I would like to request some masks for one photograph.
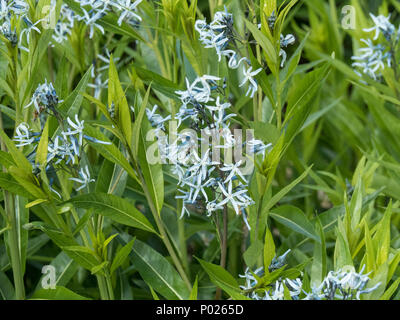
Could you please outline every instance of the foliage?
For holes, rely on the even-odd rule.
[[[396,0],[367,1],[351,0],[351,11],[341,11],[350,1],[322,0],[207,0],[116,1],[39,0],[35,1],[0,1],[0,190],[0,299],[357,299],[400,300],[400,121],[400,6]],[[229,154],[225,153],[222,164],[211,161],[211,153],[195,158],[196,169],[186,161],[193,155],[191,143],[201,141],[200,129],[216,129],[212,136],[225,140],[220,149],[227,150],[235,129],[252,129],[254,135],[246,143],[254,148],[242,161],[251,161],[255,169],[243,174],[235,171],[242,162],[228,163]],[[182,134],[171,140],[174,119],[180,129],[194,129],[195,138]],[[176,149],[186,156],[174,162],[164,154]],[[343,19],[355,17],[354,28],[343,27]],[[43,267],[54,266],[55,276],[49,278]]]

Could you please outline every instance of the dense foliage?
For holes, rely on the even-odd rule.
[[[0,237],[0,299],[183,299],[327,300],[400,299],[400,121],[400,3],[395,0],[366,1],[360,0],[158,0],[0,0]]]

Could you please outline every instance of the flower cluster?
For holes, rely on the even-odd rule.
[[[63,101],[59,101],[57,94],[52,84],[53,83],[48,84],[46,79],[44,84],[39,84],[32,97],[31,101],[25,108],[29,107],[33,104],[37,112],[40,113],[46,108],[53,111],[56,106]]]
[[[360,300],[361,294],[366,294],[372,292],[378,288],[380,283],[370,288],[365,288],[370,280],[367,274],[363,274],[365,265],[359,273],[352,271],[330,271],[320,285],[312,287],[310,292],[306,292],[303,288],[303,281],[299,278],[294,279],[284,278],[280,278],[270,284],[265,288],[259,285],[257,278],[262,278],[264,275],[264,269],[262,266],[251,273],[247,267],[244,275],[238,276],[245,279],[245,284],[240,288],[246,293],[249,298],[256,300],[285,300],[285,287],[290,295],[291,299],[296,300],[356,300]],[[285,266],[285,259],[290,250],[289,250],[281,256],[275,257],[268,268],[270,272],[277,270]]]
[[[258,281],[256,277],[261,278],[264,274],[264,268],[261,267],[251,273],[248,267],[243,275],[238,276],[245,279],[245,285],[241,286],[240,288],[245,291],[250,298],[254,300],[284,300],[285,294],[285,286],[293,300],[299,300],[300,295],[302,292],[302,282],[300,278],[293,279],[287,278],[280,278],[274,282],[268,285],[268,289],[258,288]],[[277,257],[275,255],[268,269],[270,273],[284,267],[286,264],[286,258],[290,251],[290,249],[282,255]]]
[[[295,39],[294,35],[290,34],[283,36],[281,33],[280,38],[280,49],[279,56],[282,57],[281,63],[281,67],[283,67],[285,63],[287,58],[287,54],[284,48],[286,48],[290,45],[294,44],[295,40]]]
[[[43,20],[39,20],[34,23],[30,20],[28,13],[29,13],[29,5],[26,1],[16,0],[12,1],[0,0],[0,31],[7,40],[9,40],[13,47],[19,44],[20,49],[27,51],[29,50],[21,45],[24,34],[26,38],[29,45],[30,32],[33,30],[40,33],[40,30],[35,26]],[[12,16],[19,18],[17,19],[22,19],[23,23],[21,26],[21,31],[18,39],[16,30],[16,26],[12,22]]]
[[[60,122],[61,132],[48,140],[47,157],[45,168],[47,171],[57,166],[72,167],[78,165],[83,147],[84,139],[95,143],[106,144],[110,143],[104,142],[84,134],[84,120],[80,121],[77,114],[73,122],[68,116],[65,122],[59,118],[59,114],[56,109],[59,100],[55,90],[52,84],[47,82],[40,84],[33,95],[30,103],[26,107],[30,106],[33,104],[38,115],[55,115]],[[27,123],[23,122],[16,127],[16,133],[14,137],[17,147],[30,146],[31,150],[28,159],[36,170],[37,167],[35,163],[37,147],[42,136],[42,131],[37,132],[30,130],[30,126]],[[71,180],[83,184],[75,190],[78,191],[87,186],[89,182],[94,180],[90,178],[90,174],[87,167],[79,171],[79,176],[83,179],[71,178]],[[50,186],[51,190],[60,196],[56,190]]]
[[[177,197],[183,201],[181,216],[188,214],[190,207],[205,210],[210,215],[230,204],[237,214],[241,213],[248,227],[245,208],[254,203],[247,191],[247,180],[240,167],[244,164],[242,160],[233,163],[226,158],[222,162],[220,158],[221,150],[225,153],[241,143],[239,139],[233,135],[230,129],[230,121],[235,115],[228,112],[231,104],[223,101],[224,87],[219,85],[220,78],[208,75],[203,75],[191,83],[186,78],[186,90],[176,92],[180,97],[182,104],[174,119],[178,129],[187,121],[191,130],[187,129],[177,133],[175,137],[165,135],[165,124],[172,116],[164,118],[156,113],[157,105],[152,110],[147,109],[147,117],[156,130],[161,157],[164,162],[169,161],[173,166],[172,172],[178,177],[178,185],[180,193]],[[264,145],[261,141],[252,139],[247,149],[253,148],[247,152],[263,153],[270,145]],[[199,143],[202,145],[201,153],[197,151]]]
[[[53,36],[53,40],[57,42],[57,43],[61,43],[66,40],[68,39],[68,35],[71,35],[71,31],[74,26],[74,24],[76,17],[74,11],[69,8],[68,5],[64,4],[61,7],[60,12],[59,19],[55,27]]]
[[[239,53],[228,46],[232,43],[236,49],[236,34],[233,25],[233,17],[231,13],[228,13],[225,6],[225,11],[220,11],[215,13],[213,21],[207,24],[205,20],[197,20],[195,24],[195,29],[200,35],[199,39],[206,48],[215,48],[219,62],[224,55],[228,60],[228,67],[232,69],[237,69],[242,62],[247,64],[247,68],[243,65],[243,71],[244,81],[238,86],[242,88],[248,81],[249,85],[245,96],[253,97],[258,88],[257,82],[254,78],[258,73],[262,71],[262,68],[253,71],[249,59],[245,57],[239,58]],[[295,42],[295,37],[291,34],[284,36],[281,33],[280,40],[280,49],[279,56],[282,57],[281,62],[281,67],[283,67],[287,58],[287,54],[284,49]],[[269,27],[273,29],[276,18],[274,12],[269,19]]]
[[[380,282],[371,288],[366,288],[367,284],[370,281],[369,274],[362,274],[365,268],[365,264],[359,273],[352,271],[344,271],[340,270],[336,271],[330,271],[323,281],[320,286],[312,288],[311,292],[306,294],[305,300],[351,300],[360,299],[361,294],[367,294],[377,289],[380,286]]]
[[[60,18],[55,28],[55,34],[53,38],[56,42],[60,43],[66,40],[71,33],[71,30],[76,22],[82,21],[88,26],[90,31],[89,36],[91,38],[93,37],[95,29],[97,29],[104,34],[104,29],[99,22],[100,19],[112,11],[118,15],[118,25],[121,26],[124,21],[129,24],[134,25],[139,21],[142,21],[141,17],[137,14],[137,7],[143,0],[137,0],[133,2],[130,0],[75,0],[75,2],[79,3],[81,10],[81,14],[74,12],[71,8],[64,4],[61,6]]]
[[[199,39],[205,46],[205,48],[214,48],[218,56],[218,60],[221,61],[222,56],[227,57],[228,61],[228,67],[232,69],[237,69],[242,62],[247,64],[248,67],[243,66],[244,81],[238,86],[241,87],[248,82],[249,83],[248,90],[246,94],[248,96],[253,97],[258,88],[257,82],[253,77],[262,71],[262,67],[252,72],[252,67],[250,61],[246,57],[238,58],[239,54],[233,49],[229,48],[229,44],[235,42],[235,31],[233,27],[233,17],[231,13],[228,13],[226,7],[224,11],[220,11],[215,13],[213,21],[208,25],[205,20],[197,20],[195,24],[195,29],[200,35]]]
[[[364,29],[365,32],[375,32],[374,40],[368,39],[360,39],[367,46],[359,49],[359,56],[353,56],[352,58],[355,62],[351,65],[357,68],[361,71],[356,70],[355,72],[361,77],[362,73],[370,77],[375,80],[381,76],[381,72],[386,66],[390,68],[393,64],[393,48],[395,48],[399,40],[400,28],[399,29],[396,36],[396,30],[394,25],[390,23],[390,16],[386,17],[381,15],[376,17],[372,13],[370,15],[375,24],[375,27]],[[374,41],[378,40],[381,34],[382,34],[385,40],[385,44],[374,44]]]

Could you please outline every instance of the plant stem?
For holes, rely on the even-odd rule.
[[[17,225],[15,217],[14,202],[14,196],[7,191],[4,191],[4,196],[5,208],[9,224],[11,228],[7,233],[8,244],[9,246],[11,263],[13,274],[15,290],[15,298],[18,300],[23,300],[25,297],[25,291],[23,277],[23,270],[21,262],[20,250],[18,243],[18,234]]]
[[[160,231],[161,237],[162,240],[167,249],[167,250],[171,257],[174,263],[176,268],[189,290],[191,290],[191,285],[189,280],[184,270],[180,260],[178,258],[175,252],[169,239],[165,229],[162,221],[158,213],[155,209],[150,196],[148,196],[147,186],[145,184],[143,179],[142,181],[142,185],[145,190],[146,197],[150,206],[152,213],[157,225],[158,230]]]
[[[181,262],[173,248],[163,224],[162,220],[157,211],[155,207],[148,189],[144,178],[142,174],[139,165],[137,169],[139,177],[145,196],[150,208],[152,214],[157,225],[157,227],[160,233],[160,237],[168,251],[175,266],[178,272],[185,283],[189,290],[191,290],[191,284],[185,272]],[[125,144],[129,153],[130,158],[133,160],[136,158],[133,155],[132,151],[127,144]]]
[[[20,252],[18,242],[18,233],[16,221],[15,217],[14,202],[14,196],[7,191],[3,189],[4,199],[4,203],[7,220],[7,224],[9,228],[5,234],[7,237],[10,251],[10,255],[11,263],[13,274],[15,290],[15,298],[18,300],[23,300],[25,297],[25,291],[23,277],[23,273],[22,269]],[[5,143],[1,140],[1,151],[8,152]],[[3,120],[0,112],[0,129],[3,130]]]
[[[100,292],[100,296],[102,300],[109,300],[110,298],[108,294],[107,284],[105,279],[104,276],[98,275],[96,275],[98,283],[99,290]]]
[[[220,265],[224,270],[226,267],[227,250],[228,226],[228,209],[227,204],[224,205],[223,214],[223,227],[221,243],[221,254]],[[219,300],[221,299],[222,293],[220,288],[217,288],[216,295],[216,299]]]
[[[188,263],[187,249],[186,245],[185,232],[184,227],[185,229],[184,221],[183,219],[179,219],[179,216],[177,219],[178,228],[181,256],[181,260],[186,273],[190,278],[190,271]]]
[[[108,270],[106,270],[106,273],[105,278],[108,290],[108,295],[110,300],[114,300],[114,294],[112,285],[111,276]]]

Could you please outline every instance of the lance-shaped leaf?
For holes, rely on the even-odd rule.
[[[115,111],[118,122],[119,127],[125,138],[128,146],[131,146],[132,140],[131,118],[130,111],[126,97],[118,76],[118,72],[114,63],[112,55],[110,58],[109,76],[108,89],[108,103],[110,107],[113,103],[115,106]]]
[[[48,140],[49,124],[49,120],[47,120],[42,132],[40,140],[38,145],[36,157],[36,163],[44,166],[45,165],[47,161],[48,147]]]
[[[317,235],[313,226],[304,213],[298,208],[293,206],[287,205],[282,205],[272,211],[270,215],[273,219],[289,228],[294,231],[314,240],[320,243],[321,241],[318,235]]]
[[[58,247],[63,248],[67,255],[87,270],[91,270],[93,267],[97,266],[100,262],[94,254],[88,248],[84,249],[77,249],[80,248],[85,248],[80,246],[79,246],[78,242],[71,236],[57,229],[48,226],[42,223],[38,222],[31,222],[23,227],[29,230],[32,229],[38,229],[42,231],[48,235],[48,236]]]
[[[138,210],[128,201],[115,195],[102,193],[93,193],[78,196],[70,199],[65,203],[72,203],[76,208],[91,209],[96,213],[111,219],[116,222],[150,232],[156,233],[155,229],[143,214]]]
[[[98,143],[91,141],[89,141],[92,147],[96,149],[103,157],[110,161],[119,165],[126,170],[129,175],[134,179],[140,183],[140,181],[132,167],[126,158],[118,148],[101,132],[88,125],[85,125],[85,133],[89,136],[104,142],[110,143],[108,144]]]
[[[23,153],[16,147],[14,143],[6,134],[1,128],[0,131],[0,137],[3,142],[6,146],[8,151],[11,155],[16,165],[20,168],[28,172],[31,172],[32,168],[32,166]]]
[[[182,279],[170,263],[162,255],[146,244],[138,240],[135,240],[132,253],[132,262],[146,283],[163,296],[168,299],[175,300],[177,299],[182,300],[188,299],[190,292]]]
[[[80,295],[72,291],[71,290],[61,286],[56,286],[56,288],[54,289],[40,289],[34,293],[31,299],[50,300],[91,300],[88,298]]]
[[[233,299],[238,300],[247,300],[248,298],[240,293],[240,289],[238,284],[231,274],[220,266],[207,262],[201,259],[197,258],[203,268],[209,276],[212,282],[219,287],[229,294]]]
[[[138,159],[140,167],[141,172],[144,180],[143,189],[148,195],[151,199],[157,213],[160,215],[164,200],[164,180],[162,166],[161,161],[151,152],[152,148],[148,148],[152,145],[157,147],[157,141],[150,142],[146,141],[147,135],[151,127],[147,119],[142,122],[142,127],[140,131],[139,151],[138,155]],[[154,156],[154,159],[149,158]]]

